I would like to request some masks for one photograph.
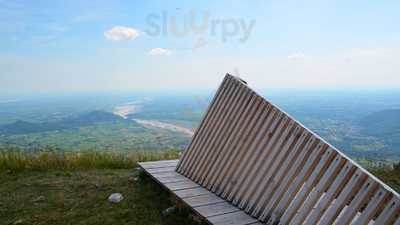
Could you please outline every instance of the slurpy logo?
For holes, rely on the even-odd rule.
[[[146,18],[146,22],[148,26],[146,33],[151,36],[167,36],[172,35],[179,38],[182,37],[195,36],[199,37],[199,40],[203,40],[208,34],[212,37],[219,37],[224,42],[231,40],[236,40],[242,43],[246,42],[250,37],[255,25],[256,21],[252,20],[247,21],[242,18],[228,18],[222,19],[212,18],[209,12],[206,11],[198,14],[194,9],[189,12],[184,14],[178,18],[176,15],[168,15],[168,12],[164,11],[158,14],[156,13],[149,14]]]

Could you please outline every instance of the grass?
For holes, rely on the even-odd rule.
[[[185,211],[163,218],[160,212],[174,204],[169,201],[168,193],[146,176],[134,169],[139,161],[143,161],[167,159],[177,159],[179,155],[178,151],[156,152],[136,152],[129,154],[90,151],[65,153],[54,151],[44,151],[36,153],[28,153],[16,150],[0,150],[0,225],[67,225],[71,224],[94,225],[128,224],[147,225],[190,225],[198,224],[190,219],[189,212]],[[385,169],[373,169],[373,173],[397,191],[400,191],[400,164],[395,166],[393,170]],[[124,197],[123,201],[117,204],[112,204],[107,201],[108,196],[116,192],[122,193]]]
[[[165,159],[175,159],[179,157],[179,152],[172,150],[164,152],[134,152],[130,154],[126,154],[109,152],[99,152],[93,151],[73,152],[43,151],[35,153],[31,153],[15,150],[0,150],[0,173],[15,173],[27,171],[38,171],[61,170],[104,169],[121,169],[134,168],[139,161],[149,161]]]
[[[0,225],[18,224],[41,225],[65,225],[69,224],[96,225],[126,224],[149,225],[187,225],[198,224],[189,218],[186,212],[176,213],[164,218],[160,216],[161,211],[172,205],[166,192],[146,176],[141,176],[137,171],[130,169],[93,169],[85,170],[61,171],[57,170],[45,171],[26,171],[22,173],[10,174],[4,174],[0,176]],[[107,199],[110,194],[116,192],[122,193],[125,198],[117,204],[108,203]]]
[[[37,225],[65,225],[69,224],[100,225],[122,224],[155,225],[185,225],[198,224],[190,219],[189,214],[185,211],[163,218],[160,212],[174,204],[169,201],[168,193],[146,176],[135,169],[138,161],[169,159],[175,159],[179,157],[178,151],[156,152],[135,152],[129,155],[109,152],[102,153],[93,151],[64,153],[55,151],[44,151],[36,153],[28,153],[16,150],[2,150],[0,156],[0,225],[22,224]],[[107,199],[109,195],[117,192],[123,194],[124,200],[117,204],[108,203]]]
[[[386,169],[384,168],[380,169],[374,168],[376,169],[371,169],[371,172],[389,186],[399,193],[400,193],[400,164],[396,164],[394,167],[394,169]]]

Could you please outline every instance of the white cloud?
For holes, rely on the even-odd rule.
[[[290,54],[286,57],[290,60],[303,60],[308,58],[306,54],[305,56],[305,54],[300,52],[298,52]]]
[[[141,33],[137,30],[133,28],[121,26],[115,26],[112,28],[104,32],[104,35],[107,40],[118,42],[119,41],[123,41],[137,38]]]
[[[171,53],[171,51],[167,49],[161,48],[153,48],[155,49],[151,49],[148,54],[150,55],[157,56],[163,56],[170,55]]]

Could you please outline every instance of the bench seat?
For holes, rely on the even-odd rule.
[[[147,174],[171,193],[192,209],[195,213],[206,221],[211,224],[218,225],[257,225],[262,224],[256,219],[250,216],[230,203],[202,187],[196,183],[176,172],[175,169],[178,163],[178,160],[163,160],[165,161],[143,162],[139,163],[139,165],[143,170]]]

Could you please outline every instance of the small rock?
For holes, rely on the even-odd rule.
[[[24,220],[20,219],[16,221],[12,224],[17,225],[25,223],[24,222]]]
[[[45,197],[44,196],[40,196],[38,197],[31,202],[36,202],[34,203],[38,202],[42,202],[45,201]]]
[[[128,181],[133,183],[138,181],[140,179],[137,177],[131,177],[127,179],[129,180]]]
[[[123,195],[120,193],[114,193],[110,195],[108,199],[109,202],[114,203],[118,203],[122,201],[123,199]]]

